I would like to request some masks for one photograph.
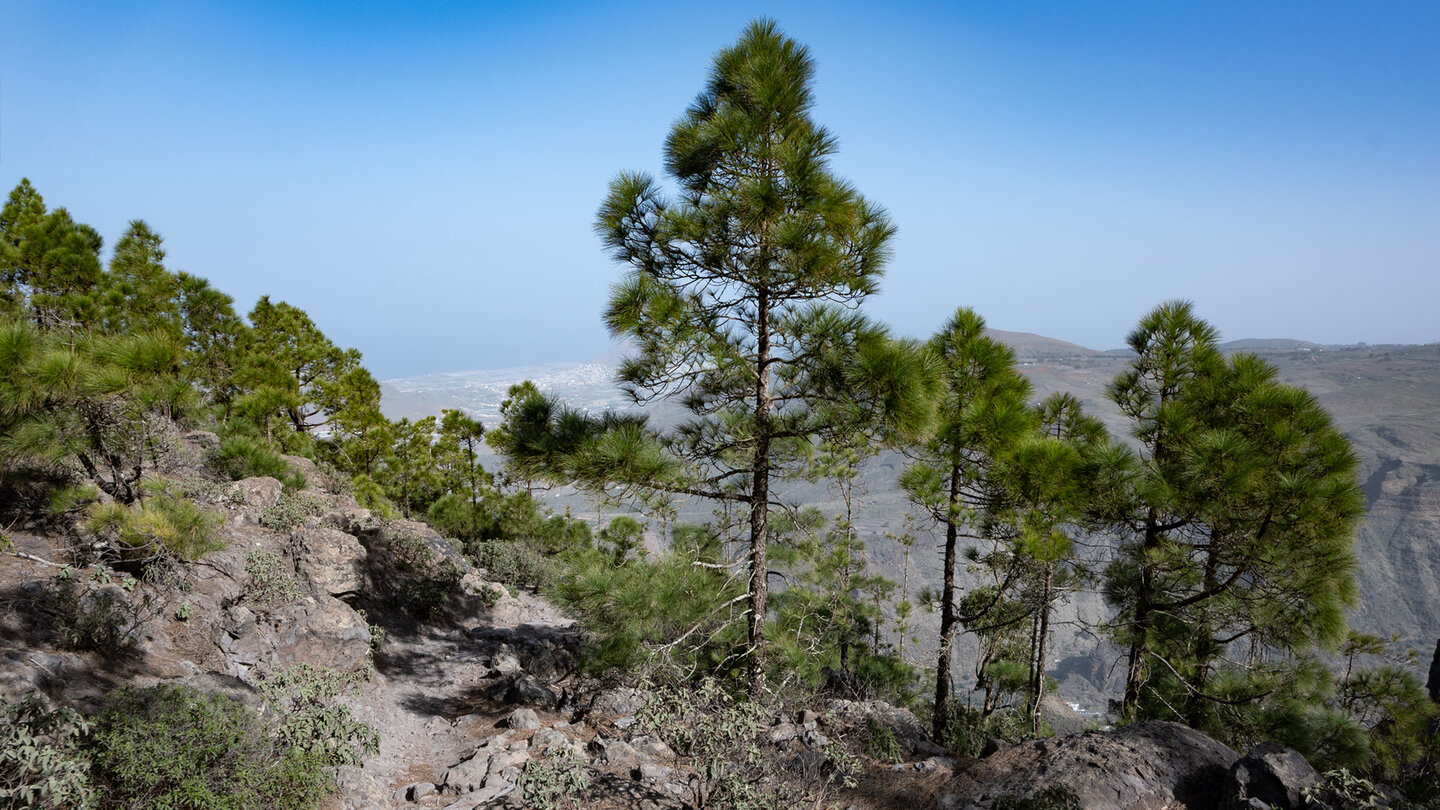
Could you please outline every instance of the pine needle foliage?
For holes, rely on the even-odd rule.
[[[660,437],[646,436],[642,426],[629,425],[595,455],[586,473],[612,483],[689,494],[740,506],[748,512],[749,674],[752,691],[763,691],[769,528],[773,482],[800,472],[816,438],[830,429],[860,432],[927,416],[926,403],[913,397],[924,381],[904,375],[914,357],[855,309],[877,289],[894,229],[884,211],[830,172],[827,160],[838,144],[832,133],[812,121],[814,62],[807,48],[782,34],[774,22],[760,19],[747,27],[736,44],[717,53],[706,86],[674,127],[665,144],[665,166],[677,189],[673,196],[646,173],[621,173],[597,215],[596,228],[613,258],[631,269],[612,292],[604,317],[613,335],[631,340],[635,350],[618,371],[621,384],[637,403],[669,398],[692,414],[677,430]]]
[[[181,373],[181,346],[161,333],[76,336],[54,331],[42,331],[24,320],[0,319],[0,465],[11,470],[28,466],[83,475],[110,496],[128,504],[140,497],[139,483],[146,469],[152,468],[167,448],[160,438],[166,424],[194,402],[195,393]]]
[[[1030,384],[1015,368],[1014,355],[1008,347],[985,335],[985,321],[971,309],[960,308],[929,342],[927,349],[941,387],[937,408],[937,425],[931,438],[906,450],[913,457],[899,481],[910,500],[944,531],[942,586],[939,595],[941,618],[935,682],[933,733],[940,736],[945,708],[951,699],[951,662],[955,635],[964,622],[979,623],[998,603],[1001,592],[987,600],[971,600],[971,612],[962,611],[955,578],[963,538],[978,539],[990,513],[1005,505],[1001,468],[1003,458],[1036,428],[1036,417],[1026,404]]]
[[[1211,686],[1224,672],[1234,700],[1258,700],[1271,692],[1268,674],[1291,655],[1314,647],[1333,649],[1345,638],[1344,610],[1355,597],[1353,535],[1364,506],[1351,445],[1310,393],[1278,381],[1274,367],[1244,352],[1225,358],[1216,347],[1217,333],[1184,302],[1168,302],[1147,315],[1128,339],[1136,359],[1111,385],[1110,395],[1130,422],[1140,451],[1124,461],[1099,506],[1125,540],[1105,582],[1107,598],[1119,609],[1116,637],[1130,648],[1124,706],[1129,715],[1182,719],[1201,729],[1220,731],[1217,710],[1225,705]],[[1233,685],[1247,676],[1253,681],[1249,690]],[[1226,663],[1243,652],[1244,668]]]

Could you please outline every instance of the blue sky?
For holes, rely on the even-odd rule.
[[[702,87],[711,57],[756,16],[772,16],[817,59],[816,118],[841,140],[833,169],[890,211],[900,231],[882,292],[867,307],[901,334],[926,337],[959,305],[973,306],[994,326],[1114,349],[1144,311],[1166,298],[1189,297],[1226,337],[1291,337],[1329,343],[1433,342],[1440,333],[1440,2],[1388,2],[814,3],[623,4],[573,3],[81,3],[0,1],[0,187],[29,176],[51,206],[65,206],[114,242],[131,218],[144,218],[166,238],[170,266],[210,278],[246,311],[261,293],[302,306],[338,344],[360,348],[378,377],[591,358],[609,345],[600,318],[608,286],[620,277],[591,230],[595,209],[618,170],[658,171],[667,128]]]

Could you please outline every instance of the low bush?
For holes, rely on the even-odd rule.
[[[44,593],[43,604],[53,617],[53,627],[60,643],[71,648],[96,651],[106,655],[122,654],[133,648],[136,642],[134,631],[146,618],[141,605],[133,596],[139,581],[127,574],[118,573],[101,564],[82,577],[76,569],[66,568],[50,581]]]
[[[421,620],[428,620],[446,604],[459,587],[465,573],[460,563],[432,547],[424,537],[408,533],[399,533],[389,537],[389,548],[397,570],[401,575],[394,583],[399,600],[407,612]]]
[[[637,715],[637,729],[657,735],[669,743],[678,755],[688,758],[695,774],[689,785],[691,803],[698,808],[731,807],[749,810],[777,810],[794,806],[797,797],[783,788],[777,778],[775,762],[761,750],[757,740],[771,713],[761,705],[731,693],[712,679],[706,679],[694,688],[665,688],[658,690]]]
[[[386,495],[382,487],[366,474],[356,474],[352,480],[353,495],[360,506],[371,511],[374,516],[381,519],[393,519],[399,517],[399,510]]]
[[[302,597],[305,593],[281,556],[272,552],[258,550],[247,553],[245,570],[247,577],[243,596],[253,605],[265,612]]]
[[[33,696],[13,703],[0,696],[0,807],[45,810],[85,807],[94,799],[89,777],[90,762],[81,745],[92,724],[69,708],[50,709],[38,698]]]
[[[110,546],[120,561],[146,563],[172,556],[184,561],[193,561],[225,547],[225,542],[217,534],[224,517],[199,507],[190,501],[167,492],[162,492],[142,502],[128,506],[116,501],[92,504],[87,511],[86,530]]]
[[[477,566],[485,569],[490,579],[512,588],[529,588],[547,591],[554,581],[560,567],[554,559],[546,556],[527,543],[512,541],[492,540],[471,545],[471,556]]]
[[[378,752],[379,735],[371,726],[355,719],[349,706],[335,702],[336,698],[358,688],[360,676],[343,674],[301,663],[273,673],[260,682],[260,688],[267,702],[281,719],[275,731],[275,738],[292,752],[297,751],[328,766],[361,764],[364,757]]]
[[[522,771],[518,785],[527,806],[541,810],[571,810],[582,806],[581,799],[590,782],[590,773],[585,761],[576,750],[568,746],[558,746],[550,749],[542,756],[529,760]]]
[[[92,757],[96,784],[103,796],[103,805],[149,810],[310,810],[332,790],[333,776],[325,758],[266,735],[258,718],[235,699],[224,695],[209,695],[174,684],[143,689],[123,688],[111,694],[96,721]]]
[[[300,492],[286,490],[275,505],[264,510],[260,517],[260,524],[275,531],[290,531],[302,525],[311,518],[322,514],[324,506],[316,497]]]
[[[870,716],[866,716],[866,723],[864,749],[865,754],[874,759],[893,764],[902,762],[904,758],[904,748],[893,729]]]
[[[245,436],[232,436],[223,440],[220,446],[211,452],[207,458],[207,467],[215,474],[232,481],[246,478],[268,476],[280,480],[287,490],[300,490],[306,486],[305,476],[294,470],[278,453],[262,440]]]
[[[996,738],[1012,745],[1033,738],[1031,718],[1027,712],[1013,708],[1001,708],[987,716],[980,709],[953,702],[948,705],[942,734],[939,743],[959,754],[978,757],[988,740]]]

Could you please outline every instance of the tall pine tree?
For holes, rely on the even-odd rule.
[[[773,22],[760,20],[747,27],[736,44],[717,53],[707,85],[668,136],[665,167],[679,188],[673,199],[646,174],[623,174],[614,181],[598,216],[597,229],[615,259],[630,266],[630,273],[614,288],[605,319],[613,334],[632,340],[636,352],[621,365],[620,380],[637,403],[671,397],[693,415],[666,440],[666,450],[683,466],[688,484],[672,484],[673,489],[741,506],[748,511],[748,663],[752,693],[763,689],[768,598],[770,514],[777,502],[772,483],[798,470],[824,425],[903,411],[913,382],[895,373],[905,360],[883,331],[855,311],[877,287],[894,230],[884,212],[829,172],[827,159],[837,148],[835,137],[810,119],[814,64],[807,49],[781,33]],[[904,418],[923,417],[924,406],[916,404]]]
[[[1278,381],[1274,367],[1251,355],[1222,356],[1216,347],[1217,333],[1184,302],[1167,302],[1146,316],[1128,338],[1136,359],[1112,384],[1110,395],[1130,421],[1139,447],[1123,485],[1105,488],[1112,524],[1125,541],[1107,574],[1106,593],[1118,610],[1118,638],[1129,647],[1125,708],[1129,715],[1167,715],[1205,728],[1208,711],[1223,700],[1210,686],[1234,645],[1248,646],[1250,670],[1265,651],[1287,656],[1311,646],[1332,647],[1344,639],[1344,607],[1354,596],[1352,539],[1365,502],[1356,478],[1357,462],[1348,442],[1311,394]],[[1249,694],[1230,685],[1224,702],[1259,699],[1269,688],[1261,683]]]

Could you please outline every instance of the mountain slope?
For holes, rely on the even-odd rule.
[[[1359,601],[1350,618],[1355,629],[1385,635],[1400,633],[1403,643],[1428,651],[1440,635],[1440,345],[1323,348],[1293,340],[1234,341],[1226,347],[1263,351],[1285,381],[1305,387],[1329,410],[1360,456],[1369,512],[1357,535]],[[592,410],[628,407],[628,400],[612,385],[613,368],[607,363],[591,362],[392,380],[383,384],[385,410],[389,416],[434,414],[442,407],[462,407],[493,423],[507,385],[526,379],[580,407]],[[1037,399],[1059,390],[1074,393],[1118,435],[1127,427],[1105,395],[1105,387],[1128,361],[1118,353],[1103,353],[1032,334],[994,331],[994,335],[1016,349],[1022,372],[1031,380]],[[887,453],[868,464],[864,476],[866,499],[856,523],[867,543],[873,564],[888,576],[899,581],[905,562],[900,548],[885,535],[904,531],[907,504],[894,483],[905,460]],[[1063,671],[1079,671],[1096,686],[1107,680],[1108,659],[1093,653],[1094,637],[1076,636],[1056,644]],[[938,562],[928,537],[922,537],[911,557],[910,590],[938,584]],[[838,513],[839,505],[824,487],[800,484],[786,494],[793,499],[817,505],[828,514]],[[1104,617],[1105,607],[1097,594],[1078,594],[1070,610],[1092,622]],[[935,618],[921,611],[918,653],[925,647]],[[697,520],[706,517],[708,506],[693,506]],[[573,499],[579,515],[595,509]],[[557,504],[568,503],[563,495],[551,495]]]

